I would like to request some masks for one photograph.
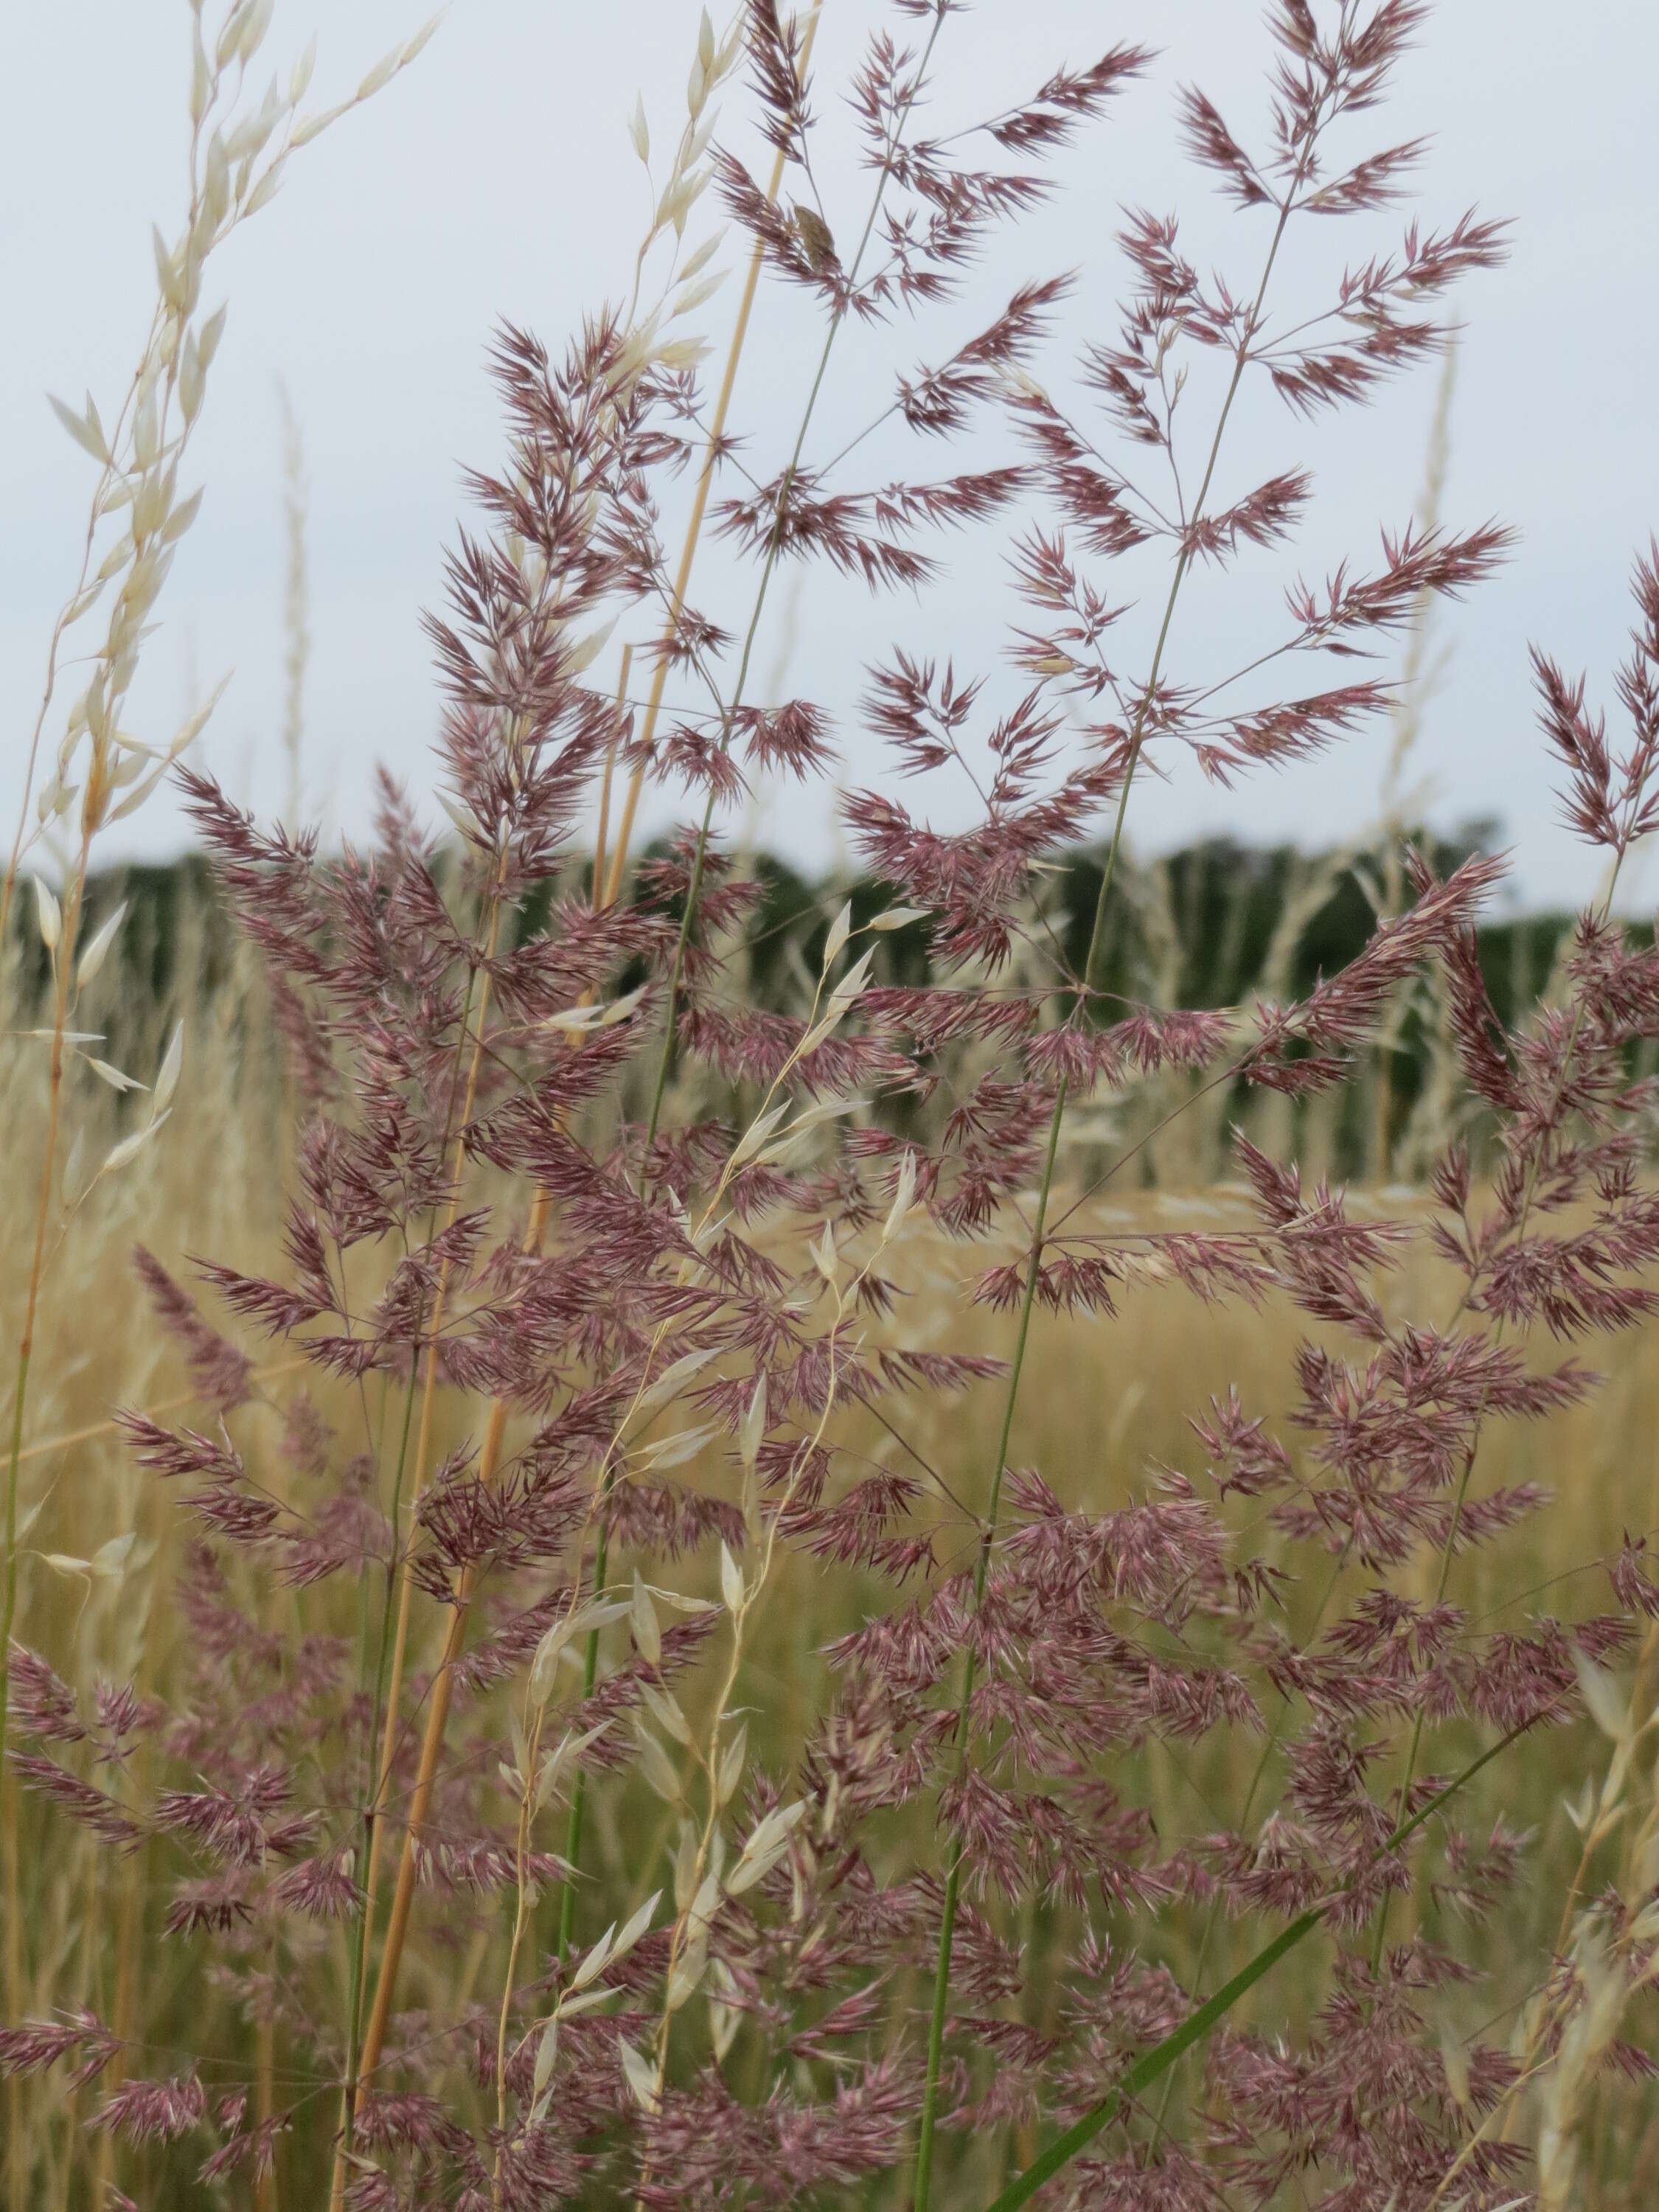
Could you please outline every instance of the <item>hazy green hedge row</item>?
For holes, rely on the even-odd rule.
[[[1097,975],[1121,1001],[1206,1008],[1301,993],[1354,957],[1373,927],[1388,877],[1381,852],[1303,853],[1289,845],[1261,849],[1213,839],[1120,872],[1125,896],[1113,902]],[[248,975],[204,862],[191,855],[169,865],[133,866],[104,874],[89,885],[90,927],[121,898],[130,905],[107,1002],[108,1054],[119,1063],[130,1046],[137,1065],[169,1015]],[[760,886],[746,936],[746,995],[757,1006],[799,1012],[810,991],[832,916],[850,896],[856,923],[892,902],[889,889],[870,878],[809,880],[781,859],[757,852],[740,861]],[[1480,932],[1480,954],[1498,1016],[1510,1025],[1547,990],[1571,917],[1562,911],[1491,919]],[[1388,1126],[1403,1129],[1429,1078],[1437,1027],[1437,994],[1427,987],[1398,1008],[1388,1049]],[[1074,970],[1083,965],[1103,856],[1083,850],[1048,878],[1030,927],[1063,948]],[[1330,1166],[1345,1174],[1379,1166],[1376,1100],[1360,1070],[1330,1133]],[[920,922],[872,940],[880,980],[921,985],[931,979],[927,926]],[[47,970],[29,902],[21,902],[12,953],[27,1003],[29,978],[44,989]],[[518,916],[521,932],[543,928],[556,898],[584,889],[589,863],[574,856],[564,877],[544,886]],[[1446,873],[1486,839],[1478,829],[1462,836],[1420,841],[1435,867]]]

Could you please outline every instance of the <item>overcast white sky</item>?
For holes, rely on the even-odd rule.
[[[284,546],[278,377],[289,391],[307,447],[313,651],[307,698],[307,796],[351,831],[377,757],[423,789],[438,707],[418,613],[437,601],[465,464],[493,465],[501,441],[483,358],[495,321],[511,316],[556,345],[587,307],[623,290],[647,195],[624,127],[638,88],[661,146],[678,131],[698,9],[684,0],[456,0],[434,43],[390,91],[295,158],[283,194],[215,264],[230,321],[193,454],[208,498],[172,577],[134,708],[142,733],[165,738],[191,692],[235,670],[208,756],[239,796],[279,805]],[[1541,641],[1607,697],[1626,629],[1629,562],[1658,522],[1659,168],[1651,157],[1659,9],[1632,0],[1582,0],[1571,20],[1540,0],[1443,0],[1382,124],[1390,137],[1431,134],[1418,198],[1435,225],[1475,203],[1516,222],[1511,262],[1468,289],[1446,508],[1455,525],[1501,515],[1522,533],[1509,570],[1446,621],[1451,664],[1424,732],[1439,822],[1498,814],[1528,898],[1582,896],[1593,871],[1560,829],[1528,696],[1526,643]],[[185,0],[60,0],[6,12],[0,34],[0,262],[13,338],[0,352],[0,816],[9,837],[52,617],[72,580],[92,468],[50,416],[47,390],[114,407],[150,311],[152,215],[173,235],[181,205],[188,21]],[[964,122],[1123,37],[1161,46],[1158,66],[1064,161],[1058,202],[1000,246],[968,297],[922,328],[843,337],[813,437],[826,455],[882,403],[895,372],[947,352],[1028,273],[1076,267],[1082,281],[1065,337],[1037,373],[1063,386],[1070,341],[1112,331],[1121,269],[1111,240],[1121,204],[1181,210],[1188,254],[1246,283],[1261,262],[1260,227],[1229,213],[1176,148],[1171,92],[1198,81],[1246,140],[1261,131],[1267,45],[1254,0],[981,0],[940,42],[941,109]],[[1276,467],[1310,459],[1322,487],[1313,525],[1291,561],[1259,557],[1230,602],[1194,596],[1176,665],[1193,668],[1268,632],[1288,568],[1375,557],[1378,522],[1403,523],[1419,489],[1437,373],[1431,366],[1359,416],[1310,439],[1281,409],[1246,410],[1230,454],[1234,494]],[[763,687],[805,693],[836,708],[852,781],[875,769],[854,714],[861,666],[893,641],[990,659],[1010,603],[994,548],[953,544],[949,591],[871,612],[861,586],[776,591],[757,658]],[[1374,807],[1382,748],[1371,740],[1312,767],[1217,793],[1185,770],[1137,793],[1131,826],[1143,849],[1216,830],[1327,843]],[[814,333],[799,303],[764,283],[732,416],[769,474],[797,414]],[[317,94],[336,97],[419,18],[417,0],[279,0],[267,54],[285,62],[320,27]],[[828,0],[817,57],[819,110],[844,137],[836,100],[872,25],[891,16],[880,0]],[[774,805],[761,834],[808,864],[832,851],[827,807]],[[134,819],[130,849],[175,849],[179,821],[164,805]],[[854,229],[867,187],[830,162],[831,211]],[[1404,216],[1315,246],[1355,258],[1396,237]],[[711,557],[692,596],[735,620],[726,564]],[[844,480],[880,483],[908,465],[888,447]],[[723,352],[737,282],[704,311]],[[1314,298],[1305,264],[1285,294]],[[938,448],[908,461],[936,474]]]

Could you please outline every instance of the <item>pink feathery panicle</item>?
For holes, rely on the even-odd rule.
[[[224,1415],[246,1402],[251,1393],[252,1363],[247,1355],[212,1328],[203,1318],[198,1306],[142,1244],[134,1249],[133,1263],[166,1329],[180,1345],[202,1399]]]
[[[167,2143],[198,2131],[207,2117],[207,2096],[199,2080],[187,2073],[161,2081],[130,2081],[109,2094],[94,2117],[94,2124],[137,2145],[148,2142]]]
[[[54,1761],[39,1754],[15,1754],[11,1765],[22,1784],[68,1818],[88,1829],[99,1841],[124,1853],[135,1850],[143,1839],[143,1829],[110,1794],[83,1780]]]
[[[97,2078],[120,2051],[120,2040],[93,2013],[83,2008],[74,2008],[50,2021],[29,2021],[0,2027],[0,2075],[20,2075],[42,2071],[67,2060],[72,2062],[67,2079],[70,2087],[78,2090]]]
[[[1526,1021],[1500,1016],[1480,935],[1502,864],[1405,851],[1358,955],[1242,1006],[1161,983],[1128,880],[1139,794],[1190,763],[1221,787],[1354,744],[1396,712],[1399,640],[1510,556],[1501,523],[1385,527],[1379,555],[1297,573],[1325,497],[1298,445],[1309,416],[1366,405],[1451,340],[1460,288],[1502,260],[1503,224],[1400,216],[1422,151],[1373,122],[1425,9],[1276,0],[1267,16],[1268,123],[1257,137],[1196,88],[1177,95],[1181,142],[1231,209],[1223,268],[1189,261],[1178,215],[1128,206],[1109,242],[1123,296],[1100,313],[1094,275],[1021,270],[1019,226],[1151,69],[1139,46],[1031,73],[991,115],[957,113],[963,8],[892,0],[837,103],[802,76],[807,19],[757,0],[742,15],[752,122],[786,188],[711,148],[706,179],[764,276],[818,320],[823,373],[878,395],[878,465],[803,404],[787,437],[710,428],[696,354],[617,305],[557,347],[503,325],[488,361],[505,422],[426,623],[441,696],[441,841],[388,775],[361,848],[259,825],[202,771],[179,776],[230,915],[263,963],[296,1108],[275,1256],[192,1260],[228,1334],[142,1247],[135,1267],[205,1411],[119,1418],[149,1512],[184,1508],[168,1701],[15,1650],[15,1777],[53,1816],[143,1862],[170,1966],[270,2035],[281,2094],[239,2041],[161,2059],[77,2011],[0,2028],[0,2071],[179,2067],[111,2088],[94,2124],[239,2188],[273,2161],[356,2210],[914,2202],[918,2131],[939,2128],[936,2209],[1079,2120],[1240,1960],[1311,1912],[1319,1991],[1301,2024],[1271,2029],[1272,1984],[1056,2183],[1121,2212],[1262,2211],[1302,2185],[1343,2212],[1520,2202],[1534,2169],[1497,2115],[1522,2073],[1498,1996],[1458,2011],[1487,1923],[1526,1902],[1538,1845],[1452,1788],[1476,1751],[1573,1721],[1659,1600],[1641,1532],[1596,1563],[1617,1612],[1553,1591],[1488,1604],[1547,1492],[1488,1474],[1490,1435],[1559,1418],[1597,1388],[1589,1344],[1659,1310],[1659,1206],[1646,1185],[1659,957],[1601,901],[1564,945],[1553,999]],[[1053,1465],[1027,1328],[1102,1373],[1101,1426],[1124,1435],[1145,1387],[1108,1327],[1154,1298],[1183,1331],[1192,1300],[1295,1330],[1287,1374],[1185,1375],[1158,1449],[1105,1492]],[[1615,701],[1629,737],[1540,651],[1533,672],[1571,825],[1617,863],[1659,822],[1659,551],[1649,551]],[[1416,1208],[1384,1208],[1291,1141],[1435,1001],[1455,1099]],[[860,584],[851,719],[750,679],[783,571]],[[840,816],[866,875],[841,914],[767,879],[742,842],[745,808],[774,775],[793,806]],[[1215,1201],[1129,1205],[1164,1127],[1209,1102],[1235,1181]],[[1188,597],[1241,572],[1275,582],[1283,607],[1231,667]],[[687,599],[663,512],[707,460],[723,568]],[[939,638],[955,562],[994,547],[1007,604]],[[1279,276],[1340,222],[1357,245],[1312,307]],[[1285,400],[1246,454],[1234,393]],[[591,864],[602,787],[620,896]],[[1540,1447],[1529,1458],[1563,1490],[1589,1476]],[[992,307],[957,302],[1006,249]],[[1539,1952],[1568,2012],[1576,1968]]]
[[[747,11],[747,34],[753,82],[760,111],[760,126],[766,139],[778,152],[800,158],[814,121],[807,100],[807,84],[801,68],[804,27],[792,16],[786,28],[774,0],[754,0]]]
[[[9,1650],[9,1697],[20,1730],[44,1742],[79,1742],[86,1740],[87,1731],[80,1720],[76,1694],[40,1655],[14,1641]]]

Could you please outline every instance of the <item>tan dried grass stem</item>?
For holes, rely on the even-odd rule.
[[[383,1826],[380,1817],[395,1753],[412,1588],[410,1562],[405,1559],[398,1580],[398,1600],[388,1678],[383,1639],[377,1701],[383,1689],[385,1705],[380,1753],[374,1789],[367,1813],[368,1847],[362,1907],[349,2000],[351,2059],[343,2092],[342,2137],[335,2178],[336,2201],[343,2198],[345,2161],[355,2112],[352,2082],[357,2066],[357,2036],[367,1992]],[[459,1130],[454,1127],[454,1082],[445,1133],[446,1150],[453,1134],[452,1191],[445,1226],[446,1231],[457,1217],[465,1161],[465,1132],[471,1121],[483,1049],[483,1036],[490,995],[490,975],[486,964]],[[417,1504],[425,1480],[434,1400],[439,1337],[449,1278],[447,1257],[441,1264],[433,1307],[416,1455],[413,1503]],[[501,904],[498,897],[493,901],[484,960],[492,958],[499,939]],[[469,985],[453,1073],[459,1076],[471,1012],[471,988]],[[399,1490],[408,1440],[410,1404],[406,1402],[398,1478]],[[396,1541],[397,1499],[394,1492],[393,1536]]]
[[[664,633],[665,649],[675,635],[689,583],[712,482],[718,442],[723,433],[763,260],[763,246],[757,241],[750,259],[710,430]],[[605,864],[615,741],[605,768],[593,879],[593,904],[601,911],[615,905],[620,891],[645,772],[644,760],[631,775],[608,873]],[[647,749],[653,737],[665,684],[668,661],[665,649],[659,657],[641,730],[641,747]],[[567,1833],[566,1858],[574,1867],[580,1851],[584,1818],[585,1778],[579,1771],[574,1790]],[[567,1881],[562,1899],[557,1952],[562,1962],[568,1954],[574,1931],[575,1887]],[[590,1632],[585,1659],[585,1695],[592,1692],[597,1668],[598,1632]],[[804,37],[799,68],[805,77],[823,8],[815,9]],[[777,153],[766,194],[768,204],[775,204],[781,185],[786,156]],[[607,1572],[608,1545],[602,1529],[596,1553],[595,1583],[601,1586]],[[663,1091],[659,1079],[652,1118],[653,1137]],[[632,648],[624,650],[622,689],[624,694]]]
[[[356,2081],[345,2085],[354,2118],[361,2113],[381,2054],[412,1905],[416,1879],[416,1850],[431,1803],[453,1688],[453,1669],[463,1645],[476,1574],[470,1565],[459,1578],[450,1609],[444,1648],[431,1691],[419,1767],[411,1796],[396,1888],[381,1956],[374,2002],[358,2059]],[[496,1400],[492,1407],[480,1455],[479,1479],[486,1486],[494,1481],[508,1411],[505,1400]],[[336,2212],[343,2203],[345,2181],[345,2136],[343,2130],[331,2202]],[[538,1192],[526,1241],[527,1248],[539,1238],[548,1207],[544,1195]]]
[[[603,889],[605,883],[609,820],[616,758],[620,738],[623,713],[631,668],[633,648],[630,642],[623,647],[618,679],[615,728],[607,751],[601,789],[600,805],[593,865],[592,901],[595,910],[602,910],[613,902]]]
[[[9,1763],[0,1775],[0,1856],[3,1856],[3,1874],[6,1906],[5,1961],[8,2018],[15,2021],[22,2019],[24,2006],[20,1902],[18,1784]],[[23,2081],[20,2072],[13,2071],[7,2081],[8,2151],[8,2203],[19,2212],[26,2202],[27,2175],[23,2110]]]
[[[3,1827],[3,1877],[7,1928],[6,1960],[8,2018],[21,2021],[25,2009],[21,1928],[20,1812],[8,1756],[10,1653],[18,1583],[17,1508],[25,1409],[46,1255],[62,1101],[65,1037],[78,930],[87,873],[91,830],[83,830],[73,888],[63,915],[60,940],[54,951],[57,975],[46,1136],[36,1212],[35,1234],[15,1374],[5,1502],[5,1555],[3,1598],[0,1602],[0,1771],[7,1784],[0,1796],[0,1827]],[[9,2125],[9,2192],[15,2212],[22,2212],[27,2185],[21,2082],[15,2072],[9,2078],[8,2101]]]
[[[120,1430],[118,1421],[110,1419],[37,1442],[19,1452],[20,1466],[86,1442],[116,1435]],[[200,1390],[191,1389],[173,1395],[141,1409],[146,1419],[199,1403],[204,1395]],[[303,1356],[252,1369],[252,1378],[263,1383],[308,1367],[311,1362]]]
[[[359,2063],[354,2110],[359,2112],[380,2057],[389,2011],[414,1892],[414,1843],[431,1797],[431,1786],[449,1714],[449,1671],[465,1632],[471,1587],[468,1583],[456,1599],[438,1679],[427,1715],[427,1732],[420,1754],[420,1767],[398,1867],[398,1879],[368,2030]],[[664,632],[664,647],[675,637],[690,578],[714,473],[714,461],[730,406],[761,274],[763,249],[757,243],[745,280],[714,410],[688,525]],[[599,802],[599,833],[592,872],[592,902],[602,910],[617,902],[644,780],[644,763],[634,769],[617,827],[617,841],[607,874],[604,874],[604,852],[611,815],[611,785],[615,761],[615,738],[607,757]],[[658,656],[641,731],[641,745],[647,749],[655,730],[668,676],[668,652]],[[410,1585],[404,1577],[404,1591],[398,1612],[398,1646],[396,1650],[396,1679],[400,1679]],[[823,9],[815,9],[801,46],[801,73],[805,73]],[[538,1241],[546,1216],[546,1198],[538,1189],[527,1242]],[[507,1412],[500,1400],[492,1407],[485,1451],[492,1437],[497,1449]],[[768,185],[768,204],[775,204],[783,185],[783,155],[778,153]],[[634,648],[624,648],[617,692],[617,713],[625,699]],[[580,1850],[581,1815],[579,1797],[573,1811],[573,1850]],[[331,2212],[337,2212],[345,2181],[345,2162],[337,2165],[337,2193]],[[387,1700],[387,1745],[392,1741],[396,1698]],[[604,1578],[604,1539],[597,1573]],[[568,1944],[568,1929],[562,1926],[562,1944]],[[566,1890],[566,1912],[574,1899]]]
[[[343,2091],[349,2106],[336,2163],[331,2204],[333,2212],[343,2203],[346,2151],[351,2120],[361,2112],[380,2054],[412,1905],[416,1844],[429,1805],[451,1699],[451,1671],[464,1638],[472,1585],[470,1570],[458,1586],[432,1696],[370,2018],[353,2073]],[[396,1747],[412,1580],[407,1562],[402,1577],[374,1808],[384,1803]],[[471,1117],[483,1053],[489,980],[486,973],[456,1151],[455,1188],[450,1218],[458,1209],[463,1135]],[[384,1822],[376,1818],[371,1832],[364,1930],[354,2002],[366,1995],[370,1933]],[[428,1357],[416,1461],[418,1498],[429,1449],[431,1414],[435,1389],[436,1316]],[[507,1414],[507,1402],[500,1398],[492,1404],[480,1461],[480,1480],[493,1480]],[[544,1193],[537,1191],[526,1238],[526,1251],[538,1244],[549,1207]],[[620,719],[631,655],[625,648],[616,704]],[[448,1275],[446,1265],[435,1303],[441,1307]],[[492,921],[490,947],[493,954],[500,905]],[[606,798],[611,767],[606,763]]]
[[[415,1474],[411,1506],[417,1505],[425,1483],[434,1404],[439,1339],[449,1280],[449,1262],[441,1261],[434,1302],[414,1462]],[[376,1807],[383,1798],[397,1739],[397,1721],[412,1589],[409,1562],[405,1560],[402,1571],[375,1802]],[[454,1131],[451,1197],[445,1223],[446,1231],[453,1225],[459,1211],[461,1176],[465,1163],[465,1132],[471,1119],[483,1054],[483,1027],[490,998],[490,981],[485,971],[459,1131]],[[368,1910],[371,1918],[379,1856],[379,1824],[372,1839],[368,1871]],[[489,938],[489,957],[493,957],[497,939],[500,907],[496,908]]]

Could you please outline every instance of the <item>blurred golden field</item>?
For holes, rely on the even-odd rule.
[[[188,918],[173,956],[186,1022],[186,1073],[170,1121],[131,1173],[98,1179],[54,1231],[23,1459],[21,1636],[83,1692],[107,1676],[167,1698],[178,1689],[181,1644],[168,1589],[189,1529],[165,1486],[132,1467],[109,1419],[118,1406],[192,1420],[187,1376],[151,1314],[130,1262],[140,1243],[185,1280],[191,1253],[276,1273],[289,1105],[253,978],[238,964],[203,985],[213,926],[204,910]],[[315,2054],[281,2031],[262,2050],[244,2008],[252,1982],[204,1973],[193,1948],[159,1936],[171,1880],[155,1842],[116,1861],[70,1823],[13,1794],[6,1821],[24,1909],[7,1936],[20,2013],[44,2017],[76,1994],[149,2054],[155,2071],[201,2053],[204,2079],[258,2065],[282,2098],[304,2100],[264,2204],[313,2202],[335,2115]],[[1037,1317],[1010,1461],[1036,1467],[1066,1504],[1110,1505],[1171,1468],[1201,1474],[1204,1452],[1189,1424],[1232,1383],[1252,1411],[1276,1419],[1288,1410],[1299,1318],[1282,1307],[1206,1309],[1176,1284],[1129,1289],[1115,1319],[1083,1323]],[[1455,1563],[1449,1595],[1482,1624],[1581,1616],[1607,1606],[1601,1565],[1623,1537],[1659,1527],[1659,1329],[1648,1326],[1602,1346],[1603,1385],[1587,1405],[1531,1429],[1488,1427],[1474,1489],[1524,1479],[1547,1486],[1553,1502],[1516,1533]],[[1588,1725],[1502,1762],[1478,1778],[1470,1826],[1497,1815],[1534,1835],[1526,1905],[1497,1926],[1480,1982],[1445,1997],[1449,2039],[1516,2011],[1552,1942],[1581,1854],[1565,1803],[1606,1766],[1607,1747]],[[891,1592],[798,1557],[778,1576],[750,1660],[762,1761],[781,1761],[829,1686],[822,1649]],[[89,2106],[51,2075],[11,2087],[7,2126],[25,2131],[34,2203],[94,2203],[97,2182],[113,2180],[143,2202],[213,2202],[154,2150],[118,2150],[84,2125]],[[905,1428],[851,1415],[842,1439],[872,1464],[935,1469],[968,1510],[929,1507],[942,1564],[969,1552],[995,1442],[994,1385],[912,1407]],[[1261,1748],[1236,1730],[1222,1742],[1151,1749],[1118,1782],[1170,1838],[1239,1821]],[[1014,1321],[969,1307],[963,1287],[999,1243],[952,1249],[918,1234],[900,1259],[907,1342],[999,1354],[1011,1344]],[[453,2019],[500,1978],[506,1910],[489,1899],[440,1910],[417,1907],[409,1986]],[[595,1794],[590,1932],[662,1881],[672,1820],[638,1784]],[[1659,2105],[1638,2088],[1603,2082],[1571,2118],[1601,2164],[1595,2204],[1636,2207],[1647,2148],[1659,2148]],[[1081,1202],[1094,1228],[1238,1228],[1249,1218],[1242,1190],[1216,1182],[1099,1192]],[[9,1242],[15,1245],[38,1168],[44,1097],[43,1057],[9,1044],[0,1067]],[[300,1364],[280,1346],[260,1346],[261,1398],[233,1417],[238,1443],[275,1488],[291,1481],[274,1450],[278,1417]],[[1243,2018],[1305,2027],[1324,1985],[1320,1947],[1312,1943],[1247,1999]],[[149,1009],[129,994],[88,1014],[125,1033],[134,1064],[152,1066],[172,1008]],[[1450,1295],[1420,1255],[1385,1285],[1391,1314],[1444,1319]],[[75,1120],[89,1130],[69,1190],[123,1128],[116,1101],[84,1078]],[[349,1601],[332,1586],[289,1598],[307,1627],[353,1634]],[[1285,1554],[1291,1612],[1309,1620],[1330,1575],[1328,1560]],[[955,2170],[971,2202],[1000,2178],[1010,2146],[969,2146]],[[1203,1964],[1190,1914],[1150,1932],[1184,1982]],[[1076,1940],[1064,1912],[1030,1909],[1017,1934],[1038,1952]],[[1208,1978],[1237,1966],[1261,1939],[1250,1927],[1222,1928],[1207,1955]],[[1349,1193],[1354,1211],[1407,1217],[1421,1201],[1399,1187]],[[1617,1830],[1578,1873],[1581,1894],[1618,1877],[1622,1840]],[[136,1540],[118,1575],[86,1577],[72,1565],[131,1533]],[[416,1601],[416,1663],[429,1665],[441,1626],[435,1607]],[[441,1408],[442,1449],[482,1417],[452,1395]],[[315,1935],[324,1968],[346,1982],[346,1938],[337,1928]],[[15,1335],[22,1279],[15,1266],[4,1276],[0,1327]],[[720,1470],[694,1462],[681,1471],[690,1484],[719,1483]],[[689,1588],[713,1574],[707,1558],[683,1563]],[[920,1988],[901,1995],[894,2016],[925,2008]]]

